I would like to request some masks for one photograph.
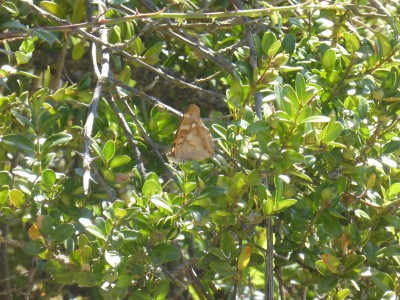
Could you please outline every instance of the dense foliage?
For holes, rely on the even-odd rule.
[[[91,299],[305,299],[398,299],[400,294],[400,171],[399,167],[400,63],[400,4],[396,1],[279,1],[268,3],[260,1],[137,1],[117,0],[108,2],[75,0],[34,1],[0,0],[0,298],[11,299],[63,296],[67,298],[85,296]],[[169,163],[164,153],[171,144],[182,113],[191,102],[199,105],[215,140],[216,154],[202,162]]]

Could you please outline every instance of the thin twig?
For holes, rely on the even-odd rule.
[[[161,154],[159,150],[160,147],[152,140],[143,127],[141,123],[138,119],[136,115],[131,108],[126,100],[125,100],[121,102],[124,104],[126,111],[138,128],[141,133],[142,137],[150,144],[153,150],[159,159],[163,164],[165,166],[167,166],[167,162]],[[165,168],[171,177],[177,183],[177,179],[174,173],[167,167],[165,167]]]
[[[137,141],[135,140],[127,122],[126,121],[122,113],[119,109],[115,102],[114,98],[111,96],[112,97],[107,97],[107,100],[110,105],[114,111],[125,133],[128,142],[131,146],[135,156],[138,170],[143,180],[147,177],[143,161],[142,156],[139,150]]]
[[[99,171],[98,167],[96,164],[92,164],[92,169],[97,179],[103,187],[110,199],[114,200],[113,201],[117,200],[117,198],[114,190],[108,186],[108,185],[105,181],[102,175]]]
[[[133,95],[137,96],[147,101],[152,104],[160,107],[169,113],[175,116],[182,118],[183,114],[177,110],[165,104],[156,98],[150,95],[149,95],[142,91],[135,88],[129,86],[123,83],[112,78],[109,78],[109,82],[115,86],[119,86],[121,88],[125,90]]]

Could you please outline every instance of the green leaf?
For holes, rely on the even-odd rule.
[[[39,237],[38,239],[32,240],[26,243],[23,248],[24,252],[28,254],[29,255],[36,255],[41,253],[45,251],[46,249],[46,248],[43,242]]]
[[[75,272],[73,275],[73,279],[75,283],[81,286],[86,287],[92,287],[98,285],[99,282],[102,278],[102,274],[94,274],[89,272],[85,272],[81,271],[82,272]]]
[[[233,238],[229,231],[224,231],[221,236],[220,245],[221,250],[222,250],[226,257],[231,257],[235,252],[235,243]]]
[[[299,100],[303,105],[307,103],[305,103],[306,89],[306,85],[305,80],[302,74],[299,72],[298,74],[297,72],[295,83],[295,88],[297,96]]]
[[[48,1],[41,1],[38,6],[51,14],[63,19],[65,18],[65,12],[63,8],[61,6],[54,2]]]
[[[279,212],[280,212],[293,205],[297,203],[297,200],[293,199],[283,199],[285,200],[281,200],[275,205],[274,209],[274,213]]]
[[[50,187],[54,186],[56,182],[56,175],[54,171],[50,169],[47,169],[43,171],[42,175],[42,179],[44,184]]]
[[[19,11],[16,5],[10,1],[6,1],[6,2],[1,3],[1,7],[5,8],[13,17],[17,17],[19,15]],[[0,28],[2,27],[1,25]]]
[[[223,261],[212,261],[209,266],[215,273],[219,274],[220,277],[224,278],[233,276],[234,272],[234,270],[232,266],[227,262]]]
[[[231,225],[235,224],[237,220],[235,215],[233,213],[225,211],[216,211],[211,214],[211,215],[213,222],[214,222],[219,225]]]
[[[0,207],[7,201],[9,193],[9,190],[7,186],[3,186],[1,187],[0,185]],[[1,220],[1,212],[0,214],[0,222]]]
[[[384,58],[388,57],[391,53],[392,51],[392,47],[390,42],[388,38],[384,35],[380,33],[376,32],[375,33],[376,39],[377,37],[376,43],[378,54],[380,58]]]
[[[154,195],[156,195],[161,194],[162,190],[162,189],[158,181],[147,179],[144,184],[142,188],[142,194],[148,197],[152,197]]]
[[[295,36],[291,33],[288,33],[284,38],[282,42],[282,47],[286,53],[291,54],[293,54],[294,50],[295,50],[296,42]]]
[[[343,32],[343,36],[346,42],[346,48],[350,53],[354,53],[359,49],[360,45],[358,39],[354,35],[347,32]]]
[[[6,135],[1,138],[0,139],[0,143],[11,148],[11,149],[15,151],[16,150],[22,151],[29,154],[34,152],[35,147],[33,143],[30,139],[25,136],[17,134],[8,134],[10,135]]]
[[[12,180],[12,176],[10,172],[6,171],[0,171],[0,186],[6,185],[7,186],[11,184]]]
[[[390,141],[390,142],[384,145],[382,150],[383,154],[387,154],[395,152],[399,150],[400,150],[400,141]]]
[[[335,141],[340,135],[343,129],[343,125],[342,127],[341,123],[334,121],[334,119],[331,119],[330,123],[322,130],[320,137],[321,141],[327,143]]]
[[[331,71],[335,69],[336,61],[336,54],[334,50],[332,49],[327,49],[323,55],[321,61],[322,65],[326,71],[330,72]]]
[[[223,188],[222,187],[210,186],[211,187],[206,187],[200,194],[197,198],[198,199],[210,198],[214,198],[219,196],[225,194],[226,190]]]
[[[55,260],[50,260],[46,262],[44,266],[44,270],[47,274],[52,275],[56,275],[63,274],[66,270],[63,265],[59,262]]]
[[[31,31],[32,36],[36,36],[43,41],[47,43],[49,47],[53,47],[52,46],[54,43],[59,41],[59,39],[51,32],[42,29],[38,29],[36,28]]]
[[[5,29],[18,29],[23,31],[27,31],[27,27],[18,21],[16,20],[12,20],[14,21],[9,21],[5,22],[0,25],[0,28]],[[10,4],[14,5],[13,3],[9,2],[7,3],[12,3]],[[2,5],[3,7],[3,4]]]
[[[152,299],[157,300],[162,300],[167,299],[168,294],[170,289],[170,282],[167,280],[165,280],[160,283],[158,283],[155,289]]]
[[[264,54],[268,54],[268,52],[271,47],[277,40],[277,39],[274,33],[270,31],[267,31],[263,36],[261,44],[262,45],[262,49],[264,53]]]
[[[159,60],[159,56],[162,50],[163,45],[164,44],[160,42],[151,46],[151,48],[147,50],[145,54],[144,55],[144,61],[151,65],[152,65],[156,64]]]
[[[299,124],[308,123],[325,123],[330,122],[330,118],[325,116],[312,116],[304,119],[300,122],[299,123]]]
[[[74,2],[73,11],[71,19],[71,23],[75,24],[81,22],[86,13],[85,4],[84,0],[75,0]]]
[[[40,119],[40,123],[39,126],[40,132],[44,132],[58,121],[61,117],[61,115],[59,114],[54,114],[50,115],[46,114],[47,115],[43,115]]]
[[[275,56],[276,52],[277,53],[281,46],[281,42],[279,41],[275,41],[277,42],[273,43],[271,47],[269,48],[268,52],[268,56],[271,57]]]
[[[342,232],[342,228],[340,224],[339,219],[326,212],[323,212],[320,216],[320,220],[321,220],[324,227],[326,231],[330,234],[334,236],[339,236]]]
[[[151,202],[156,206],[159,208],[162,208],[166,210],[171,213],[173,213],[173,211],[171,207],[167,201],[162,198],[162,197],[158,195],[155,195],[150,198],[150,202]]]
[[[46,152],[52,148],[57,147],[55,146],[60,146],[66,143],[71,140],[72,140],[72,135],[64,133],[57,133],[47,138],[43,144],[42,148],[42,152]]]
[[[89,225],[85,225],[85,230],[87,231],[96,237],[102,240],[106,240],[106,236],[105,235],[96,225],[92,224],[87,224]]]
[[[377,251],[376,253],[376,257],[387,257],[400,256],[400,245],[393,245],[385,247],[384,247]]]
[[[336,294],[334,299],[337,300],[342,300],[346,298],[350,293],[350,289],[343,289],[339,291]]]
[[[300,107],[299,99],[298,98],[296,93],[293,88],[289,85],[285,84],[283,88],[282,93],[284,101],[283,102],[283,108],[286,113],[292,118],[294,118]]]
[[[236,81],[233,81],[230,88],[230,92],[232,99],[235,99],[238,103],[242,103],[244,95],[244,91],[243,86],[239,80],[234,80]]]
[[[120,167],[130,162],[131,160],[131,158],[129,156],[125,155],[118,155],[113,157],[110,163],[110,168],[113,169]]]
[[[169,262],[177,260],[181,257],[181,253],[179,249],[173,245],[166,243],[162,243],[157,245],[150,250],[150,256],[153,262],[157,264],[162,263]]]
[[[55,227],[56,228],[52,231],[51,231],[49,235],[51,239],[53,239],[55,243],[59,244],[62,243],[71,236],[74,231],[74,226],[71,224],[66,224],[68,223],[64,224],[61,224]]]
[[[249,135],[253,134],[259,131],[265,132],[269,130],[269,126],[267,122],[262,120],[260,120],[250,124],[246,129],[246,133]]]
[[[117,251],[105,251],[105,259],[112,268],[116,268],[120,265],[121,261],[121,257]]]
[[[103,155],[106,161],[108,162],[114,157],[115,153],[115,142],[112,140],[110,140],[106,142],[106,145],[105,143],[102,153],[103,151]]]
[[[250,172],[247,177],[247,183],[251,186],[255,186],[260,184],[261,182],[261,174],[260,170],[256,169]]]
[[[78,43],[74,45],[72,51],[72,59],[76,61],[80,60],[83,56],[85,53],[85,45],[82,43]]]
[[[393,280],[390,275],[386,274],[388,273],[378,272],[380,273],[374,274],[371,277],[371,279],[372,283],[379,289],[383,292],[390,291],[392,291],[393,290],[395,285],[394,284]]]
[[[14,206],[18,208],[22,206],[25,202],[25,196],[21,191],[16,189],[12,189],[9,193],[9,197],[10,201]]]

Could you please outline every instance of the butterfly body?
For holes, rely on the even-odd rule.
[[[212,137],[209,130],[203,123],[200,117],[200,109],[195,104],[191,104],[182,119],[175,136],[172,150],[168,155],[170,160],[177,163],[181,163],[185,161],[192,160],[201,161],[208,157],[212,156],[214,152]]]

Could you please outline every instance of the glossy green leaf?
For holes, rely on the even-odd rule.
[[[299,110],[300,106],[299,100],[296,93],[293,88],[289,85],[285,85],[283,88],[282,93],[284,101],[283,102],[283,108],[284,110],[289,116],[294,117],[297,111]]]
[[[149,180],[146,180],[143,186],[142,191],[143,194],[148,197],[152,197],[154,195],[160,194],[162,191],[162,189],[158,181],[147,179]]]
[[[389,154],[397,151],[400,150],[400,141],[390,141],[390,142],[384,145],[382,150],[383,154]]]
[[[102,240],[106,240],[106,237],[102,231],[97,226],[92,224],[89,224],[85,226],[85,230],[87,231],[96,237]]]
[[[50,260],[46,262],[44,266],[44,271],[48,274],[52,275],[56,275],[63,274],[66,270],[64,266],[59,262],[55,260]]]
[[[299,124],[308,123],[325,123],[330,122],[330,118],[325,116],[312,116],[307,118],[306,118],[302,120]]]
[[[232,255],[235,251],[235,243],[233,238],[230,232],[228,231],[224,231],[221,236],[220,245],[221,249],[226,256],[227,257],[231,257]]]
[[[37,37],[48,44],[49,47],[52,47],[55,42],[59,42],[59,40],[55,34],[46,30],[36,28],[32,30],[31,31],[32,36],[36,36]]]
[[[54,186],[56,182],[56,175],[54,171],[50,169],[47,169],[43,171],[42,175],[42,179],[44,184],[50,187]]]
[[[164,44],[160,42],[153,45],[152,45],[150,49],[148,49],[144,55],[144,59],[147,63],[151,65],[156,64],[159,60],[159,56],[162,50],[163,45]]]
[[[115,153],[115,142],[112,140],[110,140],[106,142],[103,149],[103,155],[105,159],[107,162],[111,160],[114,157]]]
[[[159,300],[163,300],[169,298],[167,297],[170,290],[170,283],[168,280],[164,280],[158,284],[157,285],[153,295],[152,299]]]
[[[162,243],[157,245],[151,249],[150,256],[153,262],[157,264],[162,263],[174,261],[179,259],[181,255],[181,253],[178,248],[173,245],[166,243]]]
[[[12,174],[11,176],[10,172],[6,171],[0,171],[0,186],[4,185],[8,185],[7,186],[11,184],[12,180]]]
[[[158,195],[155,195],[150,198],[151,203],[153,203],[156,207],[164,209],[171,213],[173,213],[172,209],[168,202],[162,198],[162,197]]]
[[[114,156],[110,162],[110,168],[113,169],[120,167],[130,162],[131,160],[131,158],[129,156],[125,155],[117,155],[119,156]]]
[[[12,204],[16,207],[18,208],[22,206],[25,202],[25,196],[21,191],[16,189],[11,189],[9,193],[9,199]]]
[[[376,32],[375,31],[375,35],[377,39],[376,42],[377,49],[378,53],[381,58],[385,58],[390,55],[392,51],[392,47],[390,42],[388,38],[384,35],[380,33]]]
[[[263,36],[261,43],[264,54],[268,54],[268,52],[271,47],[277,40],[277,39],[274,33],[270,31],[267,31]]]
[[[347,32],[343,32],[343,36],[346,42],[346,48],[350,53],[354,53],[359,49],[360,45],[360,44],[356,36]]]
[[[212,261],[210,264],[211,269],[221,277],[223,278],[233,276],[234,272],[233,268],[232,267],[228,262],[222,261]]]
[[[269,130],[269,126],[267,122],[265,121],[260,121],[262,120],[258,121],[257,121],[249,125],[246,129],[246,133],[250,135],[255,133],[259,131],[267,132],[265,131]]]
[[[250,172],[247,177],[247,181],[250,186],[255,186],[260,184],[261,182],[261,174],[260,170],[255,169]]]
[[[72,135],[64,133],[57,133],[47,138],[43,144],[42,148],[42,152],[46,152],[52,148],[59,146],[60,146],[67,143],[71,140],[72,140]]]
[[[294,51],[296,46],[296,41],[295,37],[292,33],[288,33],[284,38],[282,41],[282,47],[286,53],[293,54]]]
[[[282,200],[279,200],[281,201],[277,202],[274,208],[275,212],[280,212],[297,203],[297,200],[293,199],[286,199]]]
[[[42,1],[39,3],[39,7],[52,14],[59,18],[65,19],[65,11],[60,5],[55,2],[49,1]]]
[[[1,6],[2,7],[8,11],[11,15],[16,17],[17,16],[19,15],[19,11],[18,8],[13,2],[9,1],[6,1],[2,3]],[[7,28],[6,26],[5,28]]]
[[[74,226],[71,224],[65,223],[67,224],[61,224],[55,227],[55,229],[49,234],[50,238],[54,240],[55,243],[63,243],[66,239],[70,237],[74,231]]]
[[[0,138],[0,143],[11,148],[13,151],[17,150],[22,151],[26,153],[33,153],[35,148],[35,147],[32,141],[27,137],[22,135],[16,134],[10,134],[4,136]]]
[[[212,198],[222,195],[227,191],[224,188],[213,186],[209,187],[206,187],[197,198],[197,199]]]
[[[389,274],[382,272],[378,272],[380,273],[374,274],[370,277],[370,279],[375,286],[383,292],[390,291],[388,290],[393,290],[394,286],[395,286],[393,280]]]
[[[42,240],[40,239],[34,239],[36,240],[32,240],[26,243],[23,248],[24,252],[29,255],[36,255],[41,253],[45,251],[46,249],[46,248]]]
[[[340,135],[343,129],[343,127],[341,123],[333,121],[333,118],[328,125],[322,130],[321,135],[320,137],[323,142],[327,143],[335,141]]]
[[[325,70],[330,71],[331,71],[335,69],[336,61],[336,54],[334,50],[333,49],[330,49],[326,50],[322,57],[321,62]]]
[[[121,258],[117,251],[105,251],[105,253],[104,255],[107,262],[111,267],[116,268],[120,265],[121,262]]]
[[[335,299],[338,300],[342,300],[346,298],[350,293],[350,290],[348,289],[343,289],[339,291],[338,291],[335,296]]]
[[[400,256],[400,245],[392,245],[390,246],[384,247],[377,251],[376,256],[377,257],[385,257]]]

